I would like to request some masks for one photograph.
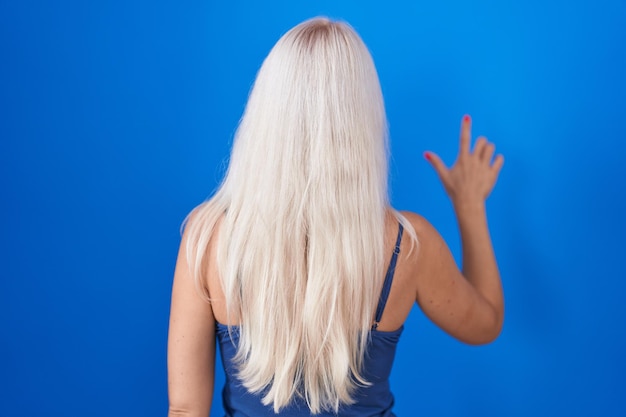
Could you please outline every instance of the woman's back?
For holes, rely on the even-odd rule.
[[[315,414],[362,408],[358,415],[383,415],[391,413],[392,397],[387,382],[399,333],[415,301],[435,324],[463,342],[478,344],[494,340],[502,325],[503,310],[502,289],[486,222],[484,202],[495,182],[503,160],[498,156],[492,164],[493,146],[481,138],[470,152],[470,117],[462,122],[459,158],[451,170],[432,152],[426,155],[437,171],[455,207],[463,242],[463,274],[458,268],[444,240],[426,220],[412,212],[397,212],[390,207],[387,186],[387,133],[382,94],[371,56],[358,35],[347,25],[318,18],[296,26],[280,39],[262,65],[235,137],[227,175],[216,193],[187,216],[174,278],[168,342],[168,372],[171,415],[204,415],[212,401],[216,337],[220,342],[228,378],[226,408],[237,398],[255,397],[255,401],[277,413],[295,407]],[[385,270],[391,256],[394,274],[385,287]],[[382,378],[369,395],[366,388],[377,375]],[[405,231],[399,250],[394,249],[401,230]],[[385,309],[377,316],[381,293]],[[233,339],[226,339],[229,324]]]
[[[396,331],[403,325],[415,302],[415,297],[417,286],[415,280],[415,259],[417,247],[412,248],[412,242],[404,236],[402,240],[391,288],[383,315],[377,329],[381,331]],[[209,258],[216,260],[209,263],[207,270],[207,286],[212,297],[211,306],[216,321],[225,325],[239,325],[239,319],[235,316],[229,319],[227,315],[224,292],[221,286],[217,265],[216,242],[211,242],[208,248]],[[384,235],[385,259],[388,263],[394,251],[398,235],[398,221],[391,209],[386,214]],[[377,283],[378,293],[382,290],[385,275],[381,274]],[[373,308],[375,310],[379,300],[376,298]],[[215,233],[219,235],[219,222]],[[408,262],[409,256],[412,262]]]
[[[394,400],[389,384],[389,380],[397,345],[403,330],[403,324],[393,330],[385,330],[394,321],[386,317],[397,317],[399,310],[389,302],[392,288],[395,296],[399,288],[394,284],[398,258],[402,250],[403,226],[395,222],[395,235],[389,255],[389,264],[383,280],[365,356],[363,364],[363,376],[370,383],[366,386],[360,386],[354,394],[354,403],[340,405],[338,414],[347,417],[373,416],[386,417],[394,416],[392,411]],[[264,392],[254,395],[247,391],[237,376],[235,358],[239,341],[239,326],[235,324],[228,325],[224,323],[227,319],[224,303],[220,301],[215,304],[222,304],[222,308],[216,308],[217,339],[226,376],[226,382],[222,392],[222,399],[227,415],[235,417],[252,416],[275,416],[274,410],[262,402]],[[296,397],[291,404],[282,410],[279,415],[292,416],[310,416],[310,411],[304,398]],[[223,296],[217,270],[210,272],[209,289],[219,296]],[[334,411],[324,411],[318,416],[327,417],[336,415]],[[390,218],[393,226],[395,217]]]

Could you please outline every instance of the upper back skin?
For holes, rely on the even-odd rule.
[[[414,246],[410,254],[411,242],[408,233],[404,233],[401,243],[398,259],[388,300],[381,320],[376,330],[381,331],[395,331],[403,325],[410,312],[416,300],[417,283],[415,279],[419,247],[426,242],[422,242],[418,233],[418,239],[419,243]],[[223,292],[216,267],[215,244],[213,238],[209,245],[208,288],[211,299],[211,304],[214,316],[218,323],[234,325],[238,324],[238,317],[231,317],[230,322],[227,318]],[[398,232],[398,221],[389,209],[386,216],[385,233],[385,269],[386,269],[393,253]],[[415,214],[402,212],[406,215],[410,214],[410,220],[418,232],[415,222]],[[384,271],[379,278],[379,286],[381,290],[385,276]],[[220,224],[218,223],[216,231],[218,232]],[[219,237],[219,232],[214,234]]]

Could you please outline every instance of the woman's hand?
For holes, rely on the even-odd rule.
[[[471,130],[471,119],[467,114],[462,121],[461,126],[459,154],[452,168],[448,168],[437,154],[430,152],[425,152],[424,156],[433,166],[440,178],[455,208],[482,206],[493,188],[504,162],[504,158],[500,153],[491,163],[495,149],[495,145],[489,142],[482,136],[477,139],[474,149],[470,152]]]

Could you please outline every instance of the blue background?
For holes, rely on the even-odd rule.
[[[437,1],[168,2],[164,1],[0,1],[0,179],[1,183],[0,396],[1,416],[155,416],[167,413],[166,343],[172,277],[183,217],[214,190],[223,173],[232,138],[258,67],[277,39],[296,23],[319,14],[347,20],[358,30],[374,55],[385,95],[392,141],[391,194],[395,207],[421,212],[439,229],[459,259],[460,245],[452,208],[434,172],[421,156],[424,150],[437,151],[450,164],[456,154],[459,120],[465,112],[474,116],[474,134],[486,134],[506,157],[505,167],[488,204],[493,239],[500,263],[506,297],[506,320],[502,336],[490,346],[470,347],[451,339],[414,309],[400,345],[392,382],[400,416],[626,416],[626,326],[624,245],[626,201],[626,1]],[[220,416],[221,405],[217,391],[213,410]]]

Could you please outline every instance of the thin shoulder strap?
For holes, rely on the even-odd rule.
[[[373,331],[377,328],[383,314],[390,291],[396,266],[398,255],[400,252],[400,246],[403,233],[403,227],[400,222],[396,243],[386,275],[376,311],[375,320],[373,327]]]

